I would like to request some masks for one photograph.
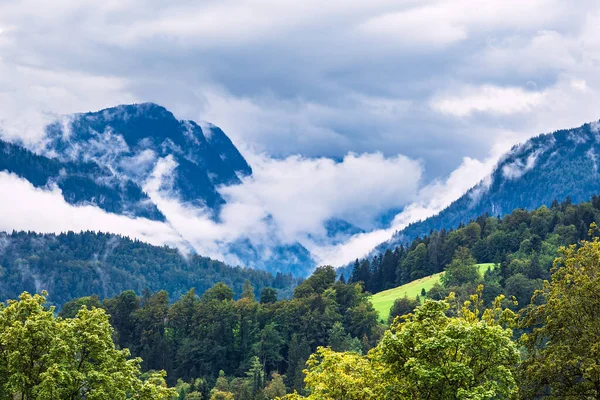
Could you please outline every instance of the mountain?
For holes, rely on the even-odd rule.
[[[64,161],[35,154],[17,145],[0,140],[0,170],[15,174],[29,181],[34,187],[43,188],[58,187],[62,192],[64,199],[72,205],[93,204],[108,212],[131,216],[136,216],[164,222],[165,217],[151,201],[145,192],[134,182],[126,178],[117,178],[109,169],[94,162],[76,162]]]
[[[237,294],[241,294],[245,280],[249,280],[258,294],[261,288],[269,286],[279,289],[281,297],[289,296],[297,281],[289,275],[279,274],[274,275],[263,271],[229,266],[221,262],[196,255],[185,256],[176,249],[163,246],[154,246],[118,235],[89,232],[56,234],[41,234],[30,232],[14,232],[10,234],[0,232],[0,302],[16,297],[25,290],[35,294],[47,289],[51,304],[61,305],[74,298],[98,294],[101,298],[114,296],[126,290],[133,290],[140,294],[146,289],[153,291],[166,290],[171,298],[176,299],[193,287],[201,294],[217,282],[223,282],[232,287]]]
[[[543,205],[550,206],[553,201],[562,201],[569,198],[576,203],[586,201],[594,195],[600,193],[600,123],[594,122],[572,129],[560,130],[550,134],[542,134],[514,147],[506,155],[501,158],[491,175],[472,188],[438,214],[424,220],[411,224],[377,247],[375,252],[379,253],[427,234],[432,230],[449,229],[466,223],[480,215],[487,214],[495,216],[503,216],[518,208],[532,210]]]
[[[176,119],[173,114],[163,107],[152,103],[124,105],[99,111],[73,115],[65,121],[57,121],[47,127],[47,142],[45,152],[64,162],[93,163],[107,167],[116,178],[129,179],[142,187],[154,171],[159,160],[167,160],[175,166],[168,180],[169,187],[160,187],[170,191],[183,202],[217,211],[225,202],[216,189],[218,185],[241,184],[240,177],[252,174],[251,168],[228,137],[217,127],[208,125],[203,128],[193,121]]]
[[[110,213],[164,222],[177,230],[166,211],[159,209],[160,200],[176,201],[181,209],[206,216],[213,223],[219,223],[225,201],[217,187],[241,184],[241,179],[252,175],[252,168],[225,133],[217,126],[207,123],[200,125],[193,121],[179,120],[164,107],[151,103],[118,106],[98,111],[60,117],[46,127],[43,145],[32,152],[20,144],[0,141],[0,169],[25,179],[37,188],[46,189],[58,188],[67,202],[73,205],[94,205]],[[275,272],[291,272],[303,276],[309,273],[315,265],[310,252],[299,243],[279,244],[275,236],[266,245],[241,234],[232,240],[217,242],[223,254],[234,256],[242,265]],[[185,242],[194,239],[179,231]],[[160,199],[149,196],[158,192]]]

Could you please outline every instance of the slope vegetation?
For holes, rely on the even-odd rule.
[[[440,272],[411,282],[400,286],[377,293],[370,298],[371,302],[378,313],[380,319],[385,321],[395,300],[406,296],[413,299],[420,295],[422,290],[429,291],[436,283],[440,283],[440,279],[444,272]],[[494,263],[482,263],[477,265],[479,266],[479,271],[482,276],[489,268],[493,267]]]

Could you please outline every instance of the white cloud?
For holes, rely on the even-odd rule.
[[[329,264],[337,266],[344,265],[367,254],[379,244],[391,238],[393,233],[405,227],[410,223],[425,219],[438,213],[476,184],[486,178],[492,171],[498,159],[505,149],[504,147],[496,147],[484,161],[474,159],[466,157],[460,166],[443,181],[435,181],[419,189],[416,200],[405,207],[403,211],[395,217],[390,227],[386,229],[378,229],[367,233],[356,235],[347,242],[331,246],[308,246],[309,249],[315,253],[322,264]]]
[[[28,182],[12,174],[0,171],[0,182],[4,195],[0,197],[0,230],[6,231],[19,230],[28,230],[46,233],[89,230],[118,233],[157,245],[165,244],[185,248],[185,243],[178,233],[166,224],[141,218],[134,219],[105,212],[94,206],[81,206],[75,207],[65,202],[59,189],[45,190],[35,188]]]
[[[485,85],[478,87],[471,87],[469,86],[462,88],[458,94],[453,93],[451,94],[439,95],[433,99],[430,103],[433,109],[442,113],[453,115],[459,117],[467,117],[475,113],[488,113],[498,115],[506,115],[518,113],[529,112],[543,104],[546,96],[544,92],[527,91],[518,87],[499,87],[492,85]]]
[[[79,110],[92,110],[110,106],[121,103],[134,102],[135,98],[126,91],[124,80],[119,78],[94,75],[71,71],[64,71],[15,65],[0,58],[0,135],[10,140],[20,139],[32,147],[39,145],[45,133],[44,128],[48,123],[55,120],[58,114],[64,114]]]
[[[392,37],[405,46],[416,47],[424,44],[437,45],[445,45],[466,39],[468,35],[466,27],[447,18],[446,11],[443,7],[425,7],[420,9],[416,9],[406,12],[400,12],[388,13],[371,18],[362,23],[358,27],[358,31],[370,35],[383,39]],[[421,49],[430,49],[421,47]]]
[[[532,169],[535,165],[538,157],[542,151],[538,150],[529,155],[525,163],[523,163],[521,159],[516,160],[515,162],[504,165],[502,169],[502,173],[505,178],[509,180],[513,180],[519,178],[528,171]]]
[[[326,158],[313,159],[294,156],[279,160],[263,156],[256,156],[248,158],[254,170],[253,176],[244,179],[243,185],[228,187],[220,190],[231,205],[252,204],[258,207],[264,207],[278,225],[285,241],[290,242],[297,239],[300,234],[323,234],[323,223],[330,218],[339,218],[364,228],[370,228],[375,217],[380,213],[392,208],[401,207],[410,202],[418,188],[421,177],[421,167],[419,163],[400,155],[392,158],[386,158],[380,153],[374,154],[347,154],[340,163]]]
[[[480,54],[476,54],[473,58],[473,72],[480,74],[484,72],[498,74],[506,74],[508,70],[512,74],[530,77],[550,71],[555,73],[571,69],[578,64],[581,54],[572,38],[552,30],[543,30],[536,32],[531,36],[527,35],[514,35],[500,39],[488,40],[487,44]],[[480,69],[477,73],[475,67]]]
[[[223,187],[219,189],[228,202],[223,208],[218,222],[212,221],[204,210],[182,205],[165,187],[164,180],[168,178],[177,164],[170,158],[162,159],[156,165],[152,178],[148,180],[144,188],[175,230],[201,254],[224,260],[233,264],[241,263],[237,257],[229,253],[228,245],[239,240],[248,240],[256,247],[267,251],[275,246],[300,241],[318,256],[323,242],[327,243],[323,223],[330,218],[341,218],[358,225],[370,225],[377,214],[390,208],[401,207],[413,201],[421,175],[420,164],[403,156],[387,159],[380,154],[349,154],[340,163],[326,158],[312,159],[293,157],[277,160],[260,155],[250,157],[254,171],[253,176],[244,178],[242,185]],[[313,238],[320,238],[318,246]]]
[[[507,28],[519,30],[524,29],[529,30],[536,27],[554,20],[564,7],[560,2],[551,0],[531,1],[526,2],[515,0],[490,0],[483,2],[475,0],[447,0],[422,2],[412,7],[405,5],[401,11],[390,11],[370,18],[359,25],[358,30],[367,34],[375,35],[378,39],[417,48],[421,51],[430,51],[437,46],[443,46],[466,40],[473,33],[487,32]]]

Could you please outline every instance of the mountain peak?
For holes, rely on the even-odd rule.
[[[251,168],[228,137],[218,127],[212,126],[208,141],[200,126],[192,121],[179,120],[166,108],[151,102],[134,104],[125,104],[97,111],[72,115],[66,126],[58,122],[49,126],[47,130],[49,140],[46,151],[50,154],[55,154],[64,162],[94,162],[113,171],[118,176],[123,176],[143,187],[160,160],[171,160],[175,165],[168,178],[169,182],[162,187],[181,200],[216,212],[224,201],[216,189],[216,185],[240,183],[238,171],[243,175],[251,174]]]
[[[84,113],[83,115],[95,116],[100,115],[107,119],[127,119],[131,117],[137,117],[144,116],[150,118],[170,118],[175,119],[174,115],[164,107],[152,102],[145,102],[141,103],[123,104],[93,112]]]
[[[538,135],[519,145],[513,146],[510,151],[500,158],[492,174],[469,190],[438,214],[424,220],[413,223],[395,234],[390,240],[379,245],[375,251],[380,252],[406,242],[435,230],[455,228],[462,223],[467,223],[481,215],[503,216],[518,208],[534,209],[543,205],[550,206],[553,201],[562,201],[569,197],[575,203],[586,201],[593,195],[600,194],[600,122],[596,121],[576,128],[559,130],[552,133]]]

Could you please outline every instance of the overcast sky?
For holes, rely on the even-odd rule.
[[[244,0],[147,0],[0,0],[0,127],[5,137],[34,142],[40,137],[41,126],[51,115],[95,110],[123,103],[152,101],[168,107],[179,118],[209,121],[224,129],[255,167],[256,178],[241,188],[227,190],[237,203],[249,198],[276,215],[287,238],[314,232],[329,217],[346,217],[368,229],[374,227],[373,218],[387,209],[409,207],[390,229],[376,232],[359,244],[313,249],[327,261],[340,260],[340,251],[362,251],[388,236],[401,222],[430,214],[455,198],[489,172],[499,155],[512,145],[539,133],[577,126],[600,118],[600,3],[596,0],[411,0],[328,1]],[[296,189],[296,198],[318,202],[313,222],[291,214],[290,199],[277,193],[284,183]],[[327,171],[320,185],[298,184]],[[384,179],[371,179],[385,168]],[[323,185],[337,190],[323,193]],[[373,212],[358,212],[370,206]]]

